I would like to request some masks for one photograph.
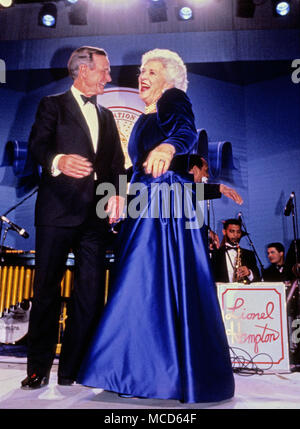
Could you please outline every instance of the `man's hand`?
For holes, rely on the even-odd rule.
[[[219,191],[225,196],[231,199],[236,203],[240,205],[243,203],[243,200],[241,196],[233,189],[229,187],[224,185],[225,184],[220,184]]]
[[[240,279],[244,277],[248,277],[250,274],[250,269],[249,271],[248,267],[244,266],[240,266],[237,270],[237,277]]]
[[[110,197],[108,202],[107,205],[106,212],[109,216],[109,223],[111,224],[120,221],[124,208],[125,202],[125,198],[120,196],[113,196],[111,197]]]
[[[90,175],[93,170],[91,162],[87,159],[79,155],[75,154],[70,154],[68,155],[64,155],[59,159],[58,164],[58,169],[64,174],[71,177],[76,178],[82,178]]]
[[[146,174],[152,174],[152,176],[156,178],[165,173],[168,169],[175,153],[175,148],[171,145],[166,143],[162,143],[150,152],[146,160],[143,164]]]
[[[209,242],[210,240],[209,246],[210,250],[217,249],[219,249],[220,245],[219,238],[217,234],[214,231],[210,230],[209,233]]]

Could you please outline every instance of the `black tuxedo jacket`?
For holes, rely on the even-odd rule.
[[[118,189],[118,175],[124,173],[124,157],[120,142],[117,128],[112,113],[106,108],[98,106],[99,130],[98,148],[96,154],[93,147],[89,129],[81,110],[70,89],[66,93],[44,97],[40,102],[29,140],[29,148],[34,158],[43,168],[36,204],[35,219],[36,225],[74,226],[82,223],[95,200],[95,188],[94,173],[85,178],[77,179],[61,174],[55,177],[51,175],[52,161],[57,154],[78,154],[88,159],[92,164],[97,176],[97,182],[110,182]]]
[[[265,282],[277,282],[277,281],[281,282],[288,281],[292,281],[294,278],[292,271],[285,265],[283,266],[283,270],[281,273],[276,266],[276,264],[272,264],[267,267],[267,268],[263,270],[262,276]]]
[[[227,267],[226,260],[226,251],[225,246],[222,246],[218,249],[212,252],[212,265],[214,276],[216,282],[229,282]],[[247,266],[252,272],[254,277],[252,281],[255,282],[260,281],[260,273],[256,263],[256,260],[254,252],[247,249],[241,248],[241,261],[243,266]]]

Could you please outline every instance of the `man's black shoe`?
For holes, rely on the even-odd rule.
[[[64,386],[69,386],[73,385],[74,381],[75,380],[65,377],[63,377],[59,376],[58,379],[58,384]]]
[[[49,381],[49,375],[40,376],[40,375],[33,374],[31,375],[26,377],[21,383],[21,388],[25,390],[31,390],[38,389],[47,385],[48,385]]]

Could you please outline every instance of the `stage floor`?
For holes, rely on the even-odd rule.
[[[300,372],[289,373],[256,375],[243,376],[235,374],[236,390],[235,396],[232,400],[221,403],[198,404],[183,404],[178,401],[173,400],[129,399],[121,398],[116,394],[98,389],[89,388],[80,385],[66,386],[60,386],[56,385],[57,377],[57,363],[54,364],[51,373],[49,386],[33,391],[25,391],[19,388],[20,382],[26,375],[26,362],[24,358],[15,358],[0,356],[0,409],[97,409],[101,410],[148,409],[174,409],[230,409],[234,410],[251,409],[300,409]]]

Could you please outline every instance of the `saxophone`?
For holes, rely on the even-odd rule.
[[[233,277],[233,282],[237,282],[245,284],[250,284],[249,278],[245,276],[243,277],[239,277],[238,274],[238,269],[242,266],[241,253],[241,249],[239,245],[237,245],[237,254],[235,262]]]

